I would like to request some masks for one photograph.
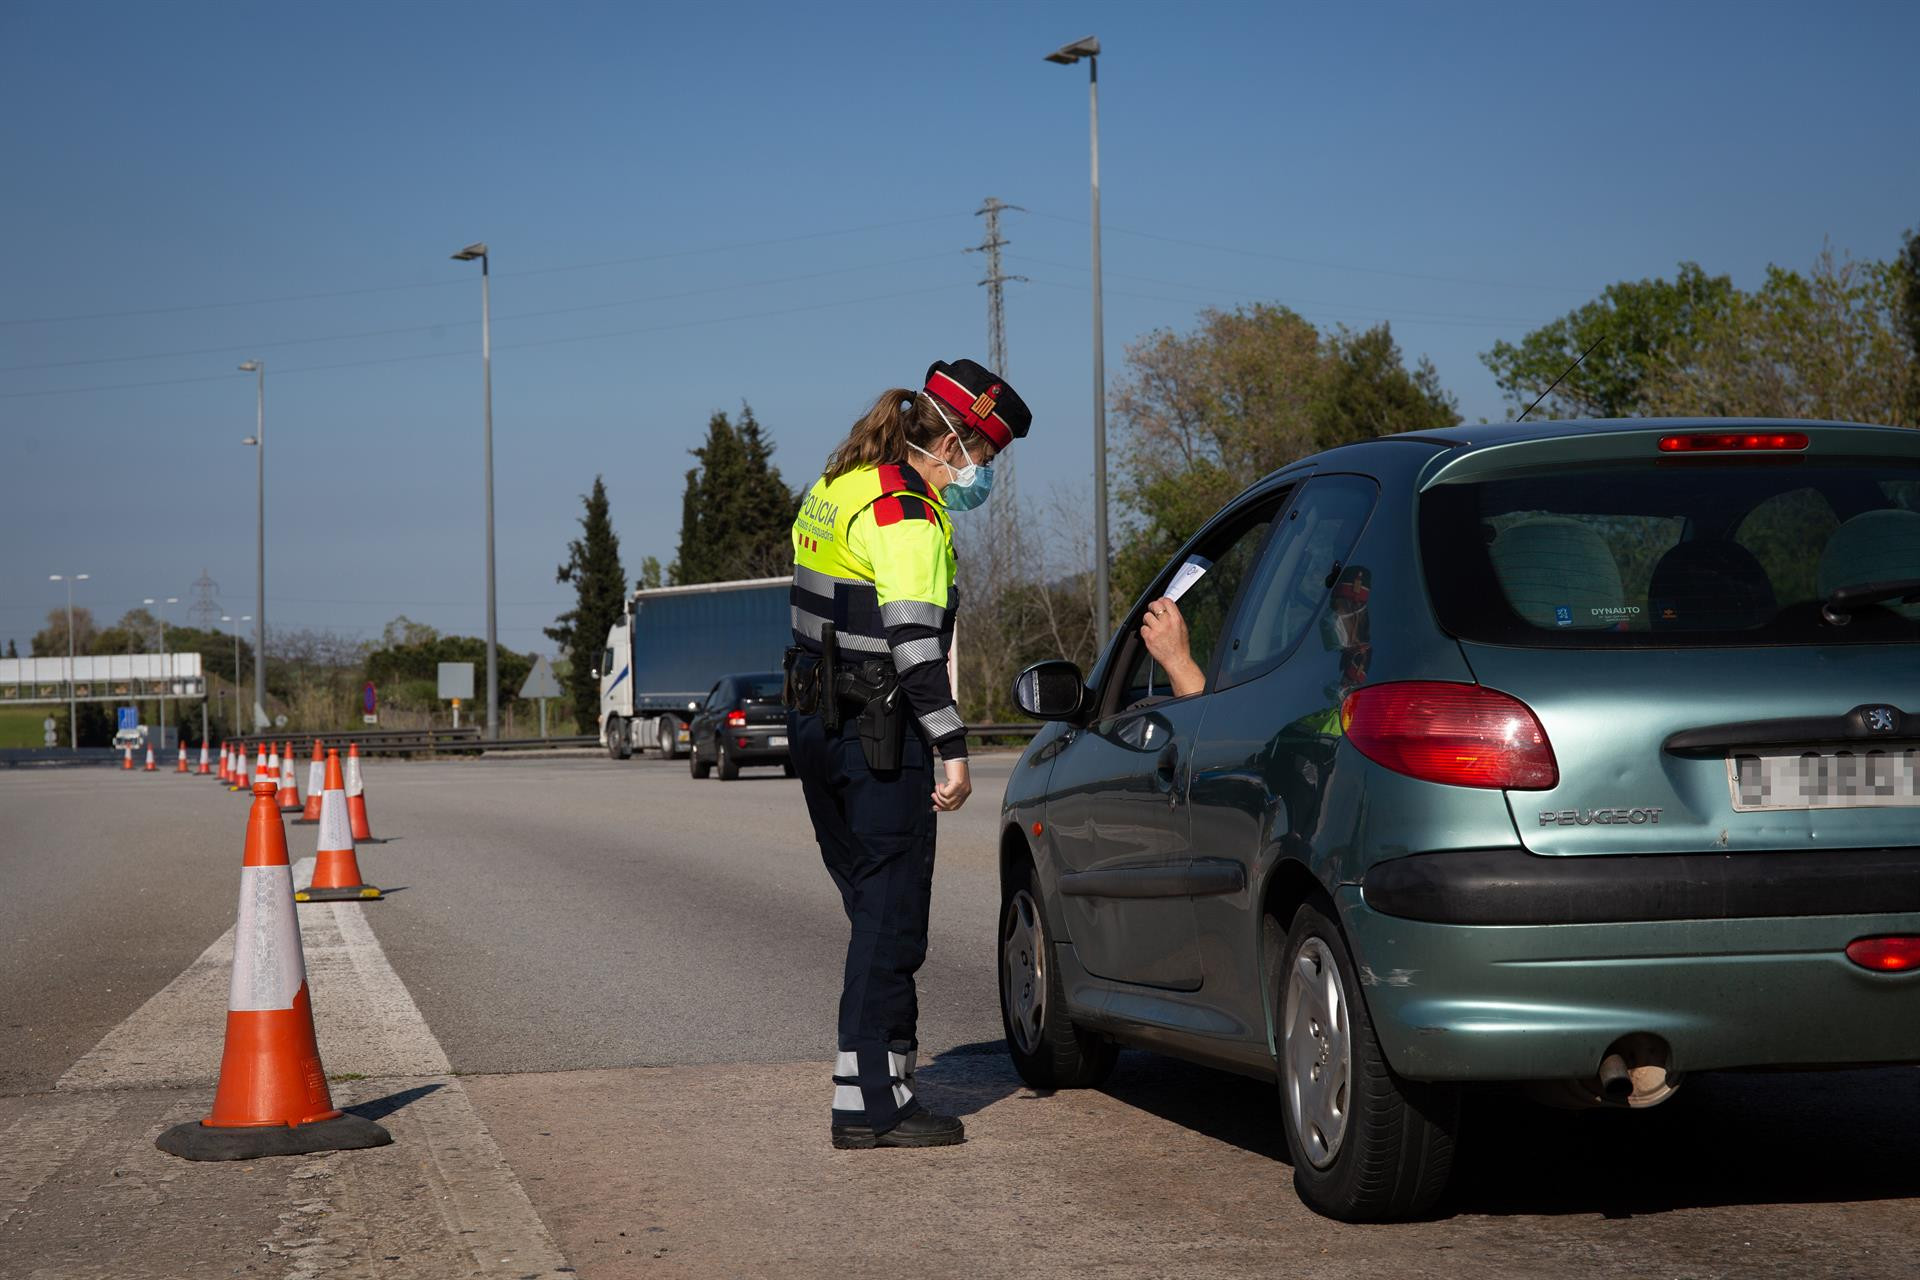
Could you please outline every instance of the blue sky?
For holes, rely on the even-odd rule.
[[[1888,257],[1920,216],[1911,87],[1920,8],[1906,3],[1580,5],[1402,4],[72,4],[16,0],[0,8],[0,236],[7,247],[0,311],[0,636],[25,640],[63,597],[48,572],[91,572],[76,599],[109,621],[149,594],[184,598],[204,567],[230,613],[253,612],[254,381],[233,366],[254,355],[267,361],[269,622],[371,635],[398,612],[467,634],[483,627],[478,279],[448,253],[475,239],[492,245],[501,642],[551,652],[540,630],[569,599],[552,577],[594,474],[606,475],[627,567],[674,553],[683,473],[710,412],[752,402],[791,484],[805,482],[866,400],[938,359],[984,354],[979,205],[990,194],[1029,209],[1007,217],[1008,255],[1008,375],[1037,413],[1019,462],[1023,492],[1071,503],[1090,493],[1086,74],[1040,57],[1089,31],[1100,35],[1108,374],[1123,375],[1126,344],[1213,306],[1281,301],[1321,324],[1390,322],[1408,358],[1430,355],[1469,419],[1507,415],[1478,354],[1576,306],[1613,280],[1668,273],[1685,258],[1751,286],[1770,262],[1804,266],[1826,241],[1859,257]]]

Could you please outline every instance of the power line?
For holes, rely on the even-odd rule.
[[[916,296],[960,287],[959,282],[876,295],[758,312],[509,344],[498,344],[497,350],[520,350],[555,345],[761,319]],[[0,400],[34,398],[104,391],[137,389],[231,380],[231,373],[185,378],[23,392],[0,393]],[[275,377],[418,361],[471,356],[470,352],[464,350],[418,354],[277,369]]]
[[[1211,251],[1266,259],[1329,269],[1432,282],[1497,287],[1583,295],[1590,294],[1591,290],[1568,285],[1453,276],[1412,272],[1282,254],[1230,245],[1184,239],[1103,223],[1103,230],[1145,239]],[[1084,225],[1086,219],[1035,211],[1036,216],[1076,225]]]
[[[966,248],[965,252],[986,254],[987,275],[978,283],[988,289],[988,363],[998,376],[1007,377],[1008,359],[1005,338],[1003,284],[1012,281],[1025,281],[1027,277],[1002,273],[1001,251],[1009,242],[1000,235],[999,214],[1004,211],[1025,211],[1022,207],[1007,204],[990,195],[974,216],[985,216],[985,232],[982,244]],[[1014,491],[1013,459],[1010,454],[999,466],[1002,497],[997,507],[1004,519],[1014,518],[1017,507]]]
[[[435,332],[450,328],[469,328],[479,323],[472,319],[263,342],[236,342],[220,346],[176,351],[0,366],[0,373],[189,357],[305,345],[369,338]],[[921,262],[949,256],[946,251],[789,276],[566,307],[508,314],[496,318],[510,320],[540,318],[695,297],[744,289],[768,287]]]
[[[327,299],[420,289],[466,286],[466,280],[453,279],[251,299],[60,316],[0,319],[0,327],[136,317]],[[960,215],[939,214],[796,235],[672,251],[663,253],[497,273],[502,278],[551,274],[688,257],[841,236],[943,220]]]

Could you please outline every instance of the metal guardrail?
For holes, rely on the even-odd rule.
[[[78,751],[63,747],[34,747],[30,748],[0,748],[0,765],[8,767],[36,767],[121,766],[124,752],[114,748],[82,748]],[[140,769],[144,760],[143,753],[134,767]]]

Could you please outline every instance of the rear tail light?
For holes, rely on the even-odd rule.
[[[744,710],[736,709],[729,712],[727,718],[728,727],[744,727],[748,721]]]
[[[1732,433],[1693,433],[1659,437],[1658,450],[1665,453],[1685,453],[1786,450],[1804,450],[1808,445],[1808,437],[1802,432],[1736,432]]]
[[[1845,950],[1849,959],[1861,967],[1878,972],[1903,972],[1920,970],[1920,936],[1907,935],[1863,938],[1851,942]]]
[[[1558,786],[1557,764],[1547,735],[1532,711],[1515,697],[1478,685],[1443,682],[1413,681],[1359,687],[1345,699],[1341,713],[1345,734],[1353,746],[1369,759],[1385,767],[1421,780],[1445,784],[1496,789],[1545,790]]]

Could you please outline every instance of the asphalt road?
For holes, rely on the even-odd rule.
[[[203,780],[105,770],[0,771],[0,1247],[0,1273],[29,1276],[545,1274],[505,1265],[511,1236],[590,1275],[896,1275],[903,1238],[979,1276],[1261,1274],[1905,1275],[1920,1237],[1920,1070],[1697,1077],[1668,1105],[1643,1115],[1550,1113],[1493,1092],[1473,1097],[1454,1192],[1433,1222],[1354,1229],[1316,1219],[1292,1197],[1271,1087],[1131,1052],[1104,1090],[1043,1096],[1022,1087],[1005,1063],[994,988],[995,814],[1011,757],[978,760],[974,803],[941,821],[930,960],[921,975],[924,1095],[967,1116],[971,1141],[946,1153],[833,1153],[825,1147],[825,1102],[845,919],[811,841],[797,784],[772,771],[694,782],[682,763],[578,757],[429,763],[367,762],[374,844],[359,849],[362,870],[390,896],[342,912],[334,934],[302,908],[324,1045],[338,1094],[394,1128],[394,1148],[301,1162],[189,1167],[151,1150],[158,1127],[204,1111],[216,1049],[223,963],[206,953],[232,925],[246,803]],[[178,1038],[199,1075],[170,1076],[155,1045]],[[386,1018],[421,1065],[408,1066],[377,1045]],[[74,1092],[81,1062],[106,1073],[105,1093]],[[290,827],[292,856],[312,855],[315,828]],[[497,1260],[466,1238],[493,1222]],[[461,1218],[446,1203],[487,1187]]]

